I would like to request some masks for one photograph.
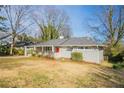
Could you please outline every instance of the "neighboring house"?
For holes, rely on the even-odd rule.
[[[0,44],[4,45],[11,44],[12,37],[11,34],[10,34],[6,32],[0,31]],[[16,40],[16,46],[17,48],[24,47],[24,46],[33,44],[33,42],[29,41],[19,41],[17,38]]]
[[[80,38],[76,38],[62,39],[63,38],[59,39],[52,40],[45,42],[36,44],[28,46],[25,46],[25,56],[26,56],[30,55],[31,51],[30,53],[28,52],[32,49],[38,53],[43,55],[48,56],[48,55],[53,57],[57,59],[60,58],[71,58],[71,53],[74,52],[82,52],[83,57],[83,61],[96,63],[100,63],[102,62],[104,58],[103,57],[103,49],[104,45],[100,44],[97,43],[90,38],[86,37],[78,37]]]
[[[24,46],[27,46],[33,44],[33,42],[29,41],[20,41],[16,42],[16,47],[19,48],[24,48]]]
[[[10,37],[11,39],[11,35],[10,34],[6,32],[0,31],[0,44],[6,45],[8,43],[12,43],[9,41],[11,41]]]

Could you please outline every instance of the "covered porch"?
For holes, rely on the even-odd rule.
[[[30,55],[35,54],[45,56],[54,57],[55,47],[51,45],[52,46],[48,45],[46,46],[47,45],[43,46],[39,46],[33,45],[35,46],[25,46],[25,56],[32,56]]]

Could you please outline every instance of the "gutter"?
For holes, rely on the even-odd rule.
[[[104,45],[33,45],[29,46],[25,46],[28,47],[35,47],[33,46],[38,47],[44,47],[44,46],[48,47],[55,46],[53,47],[57,47],[61,46],[59,47],[64,46],[62,47],[66,46],[64,47],[71,46],[69,47],[78,46],[82,46],[80,47],[86,46],[84,47],[88,46],[92,46],[101,47],[99,46],[104,47],[106,46]]]

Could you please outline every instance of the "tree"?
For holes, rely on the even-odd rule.
[[[5,18],[2,16],[0,16],[0,31],[6,31],[7,28],[6,27],[4,21],[5,23],[6,18]]]
[[[59,36],[59,34],[55,27],[49,24],[48,26],[44,26],[40,29],[42,29],[42,32],[41,37],[43,41],[47,41],[53,39],[57,39]]]
[[[6,23],[8,27],[12,37],[12,40],[10,54],[12,55],[13,54],[13,50],[15,46],[16,40],[17,35],[27,30],[28,28],[29,27],[33,24],[27,21],[29,21],[29,15],[30,11],[29,10],[29,6],[5,6],[4,9],[5,15],[7,19],[7,23]]]
[[[41,12],[40,11],[41,15],[38,13],[33,14],[33,18],[36,23],[40,29],[41,34],[41,38],[43,41],[47,41],[52,39],[56,39],[59,38],[60,35],[64,35],[66,39],[67,38],[71,36],[70,31],[69,22],[69,18],[66,14],[65,12],[55,8],[56,7],[48,7],[48,6],[42,9],[44,10]]]
[[[122,40],[124,37],[124,7],[122,6],[105,6],[102,13],[100,14],[102,15],[97,15],[97,19],[99,20],[99,24],[101,25],[93,26],[94,25],[90,26],[92,25],[89,26],[93,29],[92,30],[97,37],[100,36],[100,37],[103,41],[104,39],[106,43],[107,43],[108,47],[109,48],[111,52],[109,53],[114,53],[113,50],[116,51],[115,49],[117,49],[121,46],[119,45]]]
[[[0,6],[0,31],[6,31],[7,29],[5,23],[6,18],[2,15],[1,11],[3,8],[3,6]]]

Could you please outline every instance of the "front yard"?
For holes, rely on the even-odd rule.
[[[0,87],[32,87],[36,88],[37,87],[47,87],[45,88],[52,87],[58,87],[58,88],[62,87],[66,88],[67,87],[108,87],[124,87],[124,70],[115,70],[111,68],[111,65],[107,66],[104,64],[102,65],[90,64],[82,62],[73,62],[69,60],[62,60],[64,61],[58,60],[54,60],[50,59],[33,57],[27,58],[18,58],[14,57],[16,58],[0,58]]]

